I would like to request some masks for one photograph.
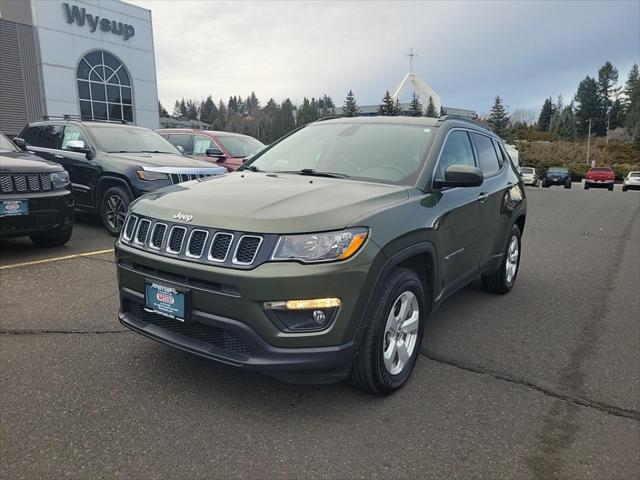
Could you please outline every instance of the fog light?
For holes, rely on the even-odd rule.
[[[263,307],[267,315],[278,328],[285,332],[302,331],[316,331],[328,328],[335,316],[341,303],[339,298],[323,298],[325,299],[297,300],[264,302]]]

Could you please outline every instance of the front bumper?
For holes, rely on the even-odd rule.
[[[65,189],[45,192],[5,194],[0,196],[0,200],[28,200],[28,215],[0,217],[0,238],[18,237],[47,232],[60,229],[71,228],[74,221],[74,200],[70,191]]]
[[[294,262],[268,262],[248,271],[189,262],[157,255],[117,243],[116,253],[121,305],[119,315],[120,322],[132,330],[169,345],[230,365],[258,371],[291,381],[329,382],[344,379],[350,370],[355,350],[356,336],[374,281],[372,264],[381,259],[382,254],[374,242],[368,241],[359,253],[345,262],[305,265]],[[263,302],[296,299],[326,298],[339,297],[342,303],[331,324],[323,331],[289,333],[281,331],[263,310]],[[144,310],[144,286],[146,281],[159,282],[188,292],[187,321],[180,322]]]
[[[640,183],[624,183],[623,186],[624,187],[629,190],[640,190]]]

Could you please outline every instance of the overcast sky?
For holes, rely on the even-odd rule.
[[[202,98],[211,93],[215,99],[238,95],[244,97],[253,90],[264,105],[270,96],[278,100],[289,97],[297,104],[302,98],[328,93],[339,106],[350,88],[359,104],[377,104],[386,90],[392,90],[409,69],[407,54],[412,46],[418,55],[414,61],[414,71],[440,94],[444,105],[487,112],[498,93],[511,108],[539,108],[546,97],[561,94],[568,99],[574,94],[579,81],[587,75],[596,76],[598,68],[607,60],[620,70],[620,83],[624,82],[632,63],[640,61],[640,0],[621,1],[509,2],[487,1],[453,2],[342,1],[338,2],[197,1],[128,0],[152,11],[160,99],[170,112],[176,97]]]

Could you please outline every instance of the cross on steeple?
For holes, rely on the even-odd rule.
[[[410,73],[413,73],[413,58],[418,55],[416,54],[415,54],[412,47],[411,46],[409,54],[405,55],[408,57],[409,57],[410,69]]]

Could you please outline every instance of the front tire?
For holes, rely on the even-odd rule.
[[[566,189],[570,189],[572,188],[572,184],[570,180],[566,182],[565,183],[564,188]]]
[[[584,185],[584,189],[587,190],[589,189],[589,186],[586,182]]]
[[[608,190],[611,191],[615,190],[614,189],[614,185],[610,185],[609,187],[608,185]]]
[[[73,230],[72,226],[65,229],[57,230],[52,233],[44,234],[34,234],[29,237],[34,244],[39,247],[52,247],[61,246],[67,243],[71,237]]]
[[[625,186],[623,186],[622,189],[623,192],[625,192],[629,189]]]
[[[549,185],[547,181],[545,180],[543,180],[542,183],[542,188],[549,188]]]
[[[519,269],[521,250],[521,233],[518,225],[513,225],[511,231],[505,252],[499,269],[489,274],[481,275],[481,281],[483,286],[486,290],[494,293],[503,294],[507,293],[513,288]]]
[[[131,201],[131,197],[127,191],[117,185],[106,190],[102,198],[100,205],[100,214],[104,225],[111,235],[117,236],[123,228],[129,205]]]
[[[355,387],[370,393],[381,396],[388,395],[396,391],[406,383],[415,365],[422,340],[424,325],[428,312],[425,291],[422,281],[415,272],[406,268],[396,268],[386,278],[373,310],[372,316],[359,348],[348,380]]]

